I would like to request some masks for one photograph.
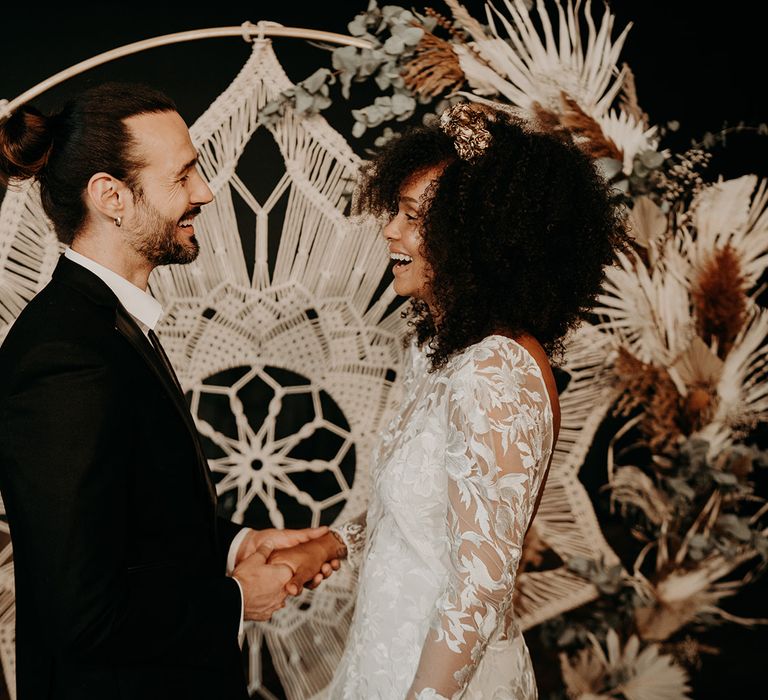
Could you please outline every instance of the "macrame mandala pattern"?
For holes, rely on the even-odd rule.
[[[350,219],[345,213],[361,161],[322,117],[300,118],[290,109],[269,130],[284,162],[284,174],[262,204],[238,174],[239,159],[258,128],[259,108],[291,86],[267,39],[259,39],[241,72],[190,129],[200,153],[200,167],[217,198],[198,217],[202,252],[195,264],[156,269],[150,281],[151,290],[166,310],[158,331],[187,395],[209,458],[224,515],[253,526],[305,526],[344,521],[365,509],[368,487],[368,455],[396,405],[404,323],[391,285],[380,291],[390,261],[376,221]],[[576,475],[597,428],[614,396],[609,380],[606,346],[588,325],[572,336],[564,367],[571,380],[561,396],[562,425],[547,486],[535,525],[539,537],[564,561],[573,556],[617,562],[601,533],[588,497]],[[262,648],[266,643],[288,699],[309,698],[323,689],[339,660],[354,601],[354,576],[346,566],[318,589],[295,598],[267,624],[248,624],[251,691],[258,697],[275,697],[262,682]],[[61,250],[41,207],[35,184],[9,191],[0,209],[0,339],[30,298],[47,283]],[[523,630],[596,597],[596,589],[561,566],[524,573],[519,578],[518,613]],[[0,554],[0,653],[9,688],[14,693],[14,606],[12,556],[9,544]],[[256,221],[253,231],[238,230],[238,214],[245,207]]]

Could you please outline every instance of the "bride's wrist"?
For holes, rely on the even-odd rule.
[[[341,535],[337,531],[330,529],[328,533],[324,536],[324,544],[327,544],[327,550],[330,554],[329,559],[343,559],[347,557],[347,547]]]

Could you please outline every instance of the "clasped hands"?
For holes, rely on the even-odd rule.
[[[238,551],[232,576],[238,580],[243,591],[245,620],[269,620],[273,613],[284,606],[287,595],[298,595],[303,587],[314,588],[341,566],[339,559],[345,551],[326,526],[301,530],[279,530],[274,528],[249,531]]]

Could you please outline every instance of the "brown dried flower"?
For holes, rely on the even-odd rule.
[[[644,411],[644,416],[640,424],[640,428],[653,452],[660,453],[674,451],[674,446],[682,432],[681,426],[683,422],[681,398],[674,383],[665,369],[640,361],[622,347],[614,366],[617,383],[622,389],[622,394],[614,411],[616,415],[626,415],[639,405]]]
[[[731,245],[726,245],[723,249],[717,250],[708,263],[704,265],[694,287],[692,294],[696,310],[698,334],[709,344],[715,337],[718,342],[718,354],[722,359],[728,354],[738,333],[744,324],[747,306],[746,289],[746,280],[742,273],[739,257]]]
[[[432,97],[458,90],[465,81],[465,77],[460,65],[458,57],[453,50],[451,42],[442,39],[430,33],[426,32],[415,49],[413,57],[404,67],[402,75],[406,85],[411,91],[417,94]]]
[[[445,110],[440,119],[440,126],[445,133],[453,139],[456,150],[461,159],[471,161],[481,155],[489,145],[491,141],[491,135],[487,128],[488,122],[494,120],[492,109],[483,105],[474,103],[460,103]]]

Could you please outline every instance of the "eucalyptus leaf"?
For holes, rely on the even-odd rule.
[[[383,91],[387,89],[391,86],[391,79],[387,72],[380,72],[374,79],[379,89]]]
[[[355,17],[347,26],[349,33],[353,36],[361,36],[367,33],[367,21],[366,15],[360,14]]]
[[[350,99],[350,90],[352,79],[352,73],[341,73],[340,76],[341,92],[343,97],[348,100]]]
[[[629,184],[630,184],[628,179],[624,178],[624,179],[618,181],[612,184],[612,189],[619,193],[625,194],[629,192]]]
[[[359,138],[365,133],[366,129],[366,124],[360,121],[356,121],[353,126],[352,130],[352,134],[355,138]]]
[[[406,45],[411,46],[416,46],[421,40],[424,35],[424,30],[419,27],[410,26],[405,29],[402,35],[402,38]]]
[[[297,91],[295,106],[296,113],[303,115],[311,111],[314,104],[314,96],[304,90]]]
[[[420,14],[421,13],[415,12],[416,16],[420,24],[424,27],[424,31],[429,32],[433,32],[433,31],[437,25],[437,18],[432,16]]]
[[[397,116],[412,112],[416,106],[415,100],[411,97],[401,94],[397,94],[392,97],[391,105],[393,113]]]
[[[633,164],[633,175],[639,178],[643,178],[647,177],[650,171],[642,162],[639,158],[636,158]]]
[[[307,78],[300,83],[309,93],[316,93],[325,85],[328,78],[333,76],[327,68],[320,68]]]
[[[650,169],[655,169],[661,166],[664,161],[664,156],[656,150],[647,150],[640,153],[638,157],[645,166]]]
[[[404,41],[400,38],[395,36],[390,36],[384,44],[384,51],[391,55],[399,55],[405,50],[405,45]]]
[[[356,73],[362,62],[358,49],[352,46],[346,46],[335,49],[332,53],[332,65],[334,69]]]
[[[357,70],[357,74],[361,76],[369,76],[375,72],[383,62],[387,60],[386,54],[381,50],[363,49],[360,55],[360,61]]]
[[[313,110],[317,112],[324,110],[332,104],[332,100],[329,96],[320,94],[315,96]]]
[[[610,180],[621,171],[623,165],[622,162],[616,159],[606,157],[602,157],[594,161],[606,180]]]

